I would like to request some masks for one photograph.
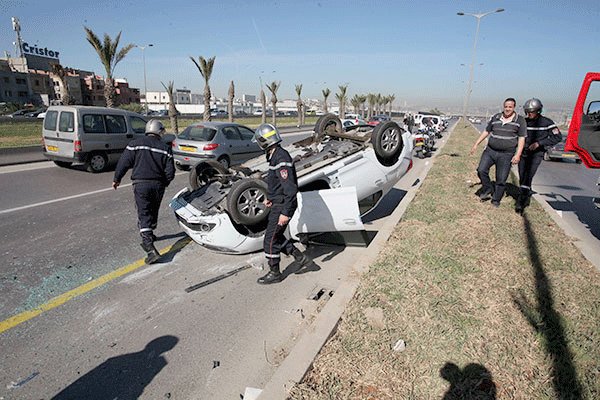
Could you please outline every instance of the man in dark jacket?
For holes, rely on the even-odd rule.
[[[523,107],[526,114],[527,130],[527,136],[523,155],[518,165],[520,190],[515,209],[516,213],[522,213],[529,204],[531,195],[531,189],[532,181],[543,158],[545,151],[560,142],[562,138],[561,132],[552,120],[541,115],[543,106],[540,100],[536,98],[531,98],[525,102]]]
[[[493,206],[498,207],[505,191],[505,184],[510,172],[511,164],[518,164],[520,160],[527,134],[526,120],[515,112],[516,100],[508,97],[503,104],[503,112],[493,116],[485,129],[476,141],[469,154],[474,153],[478,145],[489,135],[488,143],[482,154],[477,172],[482,184],[479,196],[482,201],[490,200]],[[494,190],[488,172],[493,164],[496,168],[496,181]]]
[[[290,154],[280,146],[281,137],[278,131],[273,125],[263,124],[257,128],[253,140],[266,152],[266,156],[269,163],[269,169],[267,177],[268,191],[267,198],[264,202],[265,206],[270,208],[264,240],[264,250],[270,272],[258,279],[258,284],[269,284],[279,282],[283,279],[280,269],[280,253],[293,256],[296,262],[303,266],[313,261],[294,246],[284,235],[288,223],[297,208],[297,200],[296,195],[298,191],[296,171]]]
[[[171,147],[162,141],[165,130],[163,125],[159,120],[153,119],[146,124],[145,137],[131,141],[120,158],[115,171],[112,187],[116,190],[127,171],[132,168],[131,176],[138,218],[138,226],[142,241],[141,246],[147,254],[145,262],[149,264],[159,261],[160,255],[154,245],[155,238],[153,231],[157,226],[159,209],[166,188],[173,179],[175,174],[174,164]]]

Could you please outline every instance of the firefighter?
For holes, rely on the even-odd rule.
[[[138,227],[142,241],[141,246],[147,254],[145,261],[148,265],[155,262],[161,257],[154,244],[156,238],[153,232],[157,226],[159,209],[166,188],[173,179],[175,174],[173,157],[171,147],[161,140],[166,130],[160,120],[152,119],[146,124],[144,137],[131,141],[120,158],[115,171],[112,187],[116,190],[127,171],[132,169],[131,177],[138,219]]]
[[[516,213],[522,213],[529,204],[532,191],[531,188],[533,178],[543,158],[545,151],[560,142],[562,138],[561,132],[552,120],[541,115],[543,107],[542,102],[536,98],[531,98],[525,102],[523,108],[526,115],[527,129],[527,134],[524,151],[518,166],[519,172],[519,183],[520,187],[515,209]]]
[[[267,178],[268,192],[264,205],[270,209],[264,240],[264,250],[269,272],[257,280],[258,284],[269,284],[279,282],[283,279],[280,269],[280,254],[292,255],[297,263],[303,266],[309,264],[312,260],[298,249],[284,235],[285,230],[297,207],[297,200],[296,195],[298,191],[296,171],[290,154],[279,145],[282,140],[277,128],[269,124],[262,124],[257,128],[253,140],[265,151],[269,167]]]

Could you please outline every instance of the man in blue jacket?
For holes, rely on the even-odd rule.
[[[518,166],[519,172],[519,176],[520,192],[515,207],[515,211],[521,214],[529,204],[532,191],[531,188],[533,178],[536,173],[538,168],[542,161],[544,153],[551,147],[559,143],[562,138],[561,132],[552,120],[541,115],[543,106],[540,100],[536,98],[531,98],[525,102],[523,108],[526,114],[527,130],[527,135],[523,154]]]
[[[272,125],[268,124],[263,124],[257,128],[253,140],[265,151],[269,166],[267,178],[268,192],[264,205],[270,209],[264,240],[264,250],[270,272],[257,280],[258,284],[269,284],[279,282],[283,279],[280,269],[280,253],[293,256],[296,262],[303,266],[311,262],[311,259],[294,246],[284,235],[288,223],[297,208],[297,200],[296,195],[298,191],[296,171],[290,154],[278,144],[282,141],[279,131]]]
[[[120,158],[115,171],[112,187],[116,190],[127,171],[132,168],[131,178],[133,183],[133,189],[138,217],[138,226],[142,241],[141,246],[147,254],[145,262],[149,264],[159,261],[160,255],[154,245],[156,238],[152,231],[157,227],[159,209],[166,188],[173,179],[175,174],[174,164],[171,146],[161,141],[165,131],[163,124],[159,120],[153,119],[146,124],[144,137],[131,141]]]

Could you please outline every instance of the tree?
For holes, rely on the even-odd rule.
[[[167,92],[169,100],[169,106],[168,113],[170,120],[171,126],[174,133],[177,134],[178,132],[178,112],[175,105],[174,98],[174,81],[169,81],[166,86],[162,81],[161,83]]]
[[[234,81],[231,81],[228,93],[228,118],[229,122],[233,122],[233,105],[235,93]]]
[[[337,99],[339,103],[339,115],[341,119],[345,119],[345,105],[347,98],[347,94],[346,94],[348,86],[349,85],[341,85],[339,86],[338,86],[340,91],[336,96]]]
[[[392,94],[388,96],[388,101],[390,105],[389,113],[390,119],[392,116],[393,101],[394,101],[396,97],[394,94]]]
[[[278,100],[276,94],[277,90],[281,87],[281,82],[274,81],[270,84],[266,85],[270,92],[271,92],[272,114],[272,123],[275,127],[276,125],[276,115],[277,111],[276,108],[276,104]]]
[[[354,110],[355,114],[359,115],[360,108],[361,102],[360,96],[357,94],[356,94],[351,98],[350,102],[354,108]]]
[[[367,96],[367,100],[369,105],[368,112],[368,117],[369,119],[373,117],[374,114],[373,113],[375,104],[377,100],[376,94],[370,93]]]
[[[262,107],[262,113],[261,122],[262,124],[266,123],[266,110],[267,106],[266,97],[263,89],[261,87],[260,98],[260,99]]]
[[[190,56],[190,58],[198,69],[205,82],[204,93],[204,106],[203,121],[210,121],[210,106],[211,92],[209,84],[209,81],[212,74],[215,60],[216,57],[209,58],[207,61],[203,56],[199,56],[199,63],[194,58]]]
[[[325,88],[327,89],[322,90],[323,98],[324,96],[323,109],[324,113],[328,113],[327,99],[331,92],[329,88]]]
[[[295,86],[295,90],[297,94],[298,97],[297,102],[298,122],[298,127],[300,127],[304,122],[303,101],[302,103],[301,94],[303,85],[302,84],[298,84],[296,85]]]
[[[116,94],[114,84],[113,74],[116,66],[127,54],[135,45],[130,43],[119,50],[118,49],[121,33],[120,31],[113,41],[108,34],[105,33],[103,43],[92,30],[87,27],[84,27],[88,41],[95,49],[105,70],[106,74],[104,90],[104,94],[107,107],[114,108],[116,104]]]
[[[376,101],[375,99],[376,105],[376,113],[377,115],[381,114],[381,110],[380,108],[382,104],[382,97],[381,93],[378,93],[376,96]]]
[[[361,114],[361,118],[363,118],[364,120],[365,114],[365,106],[364,108],[365,103],[367,100],[367,95],[361,95],[359,96],[360,102]]]
[[[75,103],[73,98],[71,97],[67,79],[68,71],[60,64],[56,63],[51,65],[52,73],[54,75],[57,77],[60,83],[60,89],[61,101],[63,105],[71,105]]]

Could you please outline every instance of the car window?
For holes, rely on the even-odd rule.
[[[228,140],[239,140],[241,139],[239,134],[235,128],[236,127],[223,127],[222,130],[223,136]]]
[[[238,126],[238,129],[241,135],[243,141],[244,140],[252,140],[254,136],[254,132],[251,130],[247,128],[242,126]]]
[[[106,133],[127,133],[127,127],[124,116],[120,115],[105,115]]]
[[[84,132],[89,133],[105,133],[104,122],[102,115],[94,114],[88,114],[83,116],[83,124]]]
[[[145,133],[145,131],[146,121],[138,117],[132,117],[134,116],[130,117],[130,122],[132,129],[135,133]]]
[[[188,131],[186,139],[201,141],[212,141],[217,131],[214,129],[202,126],[190,126]]]
[[[51,130],[56,130],[56,128],[58,117],[58,112],[56,111],[50,111],[46,113],[44,121],[44,129]]]
[[[74,130],[74,113],[72,112],[68,112],[64,111],[60,113],[59,126],[59,131],[64,132],[73,132]]]

